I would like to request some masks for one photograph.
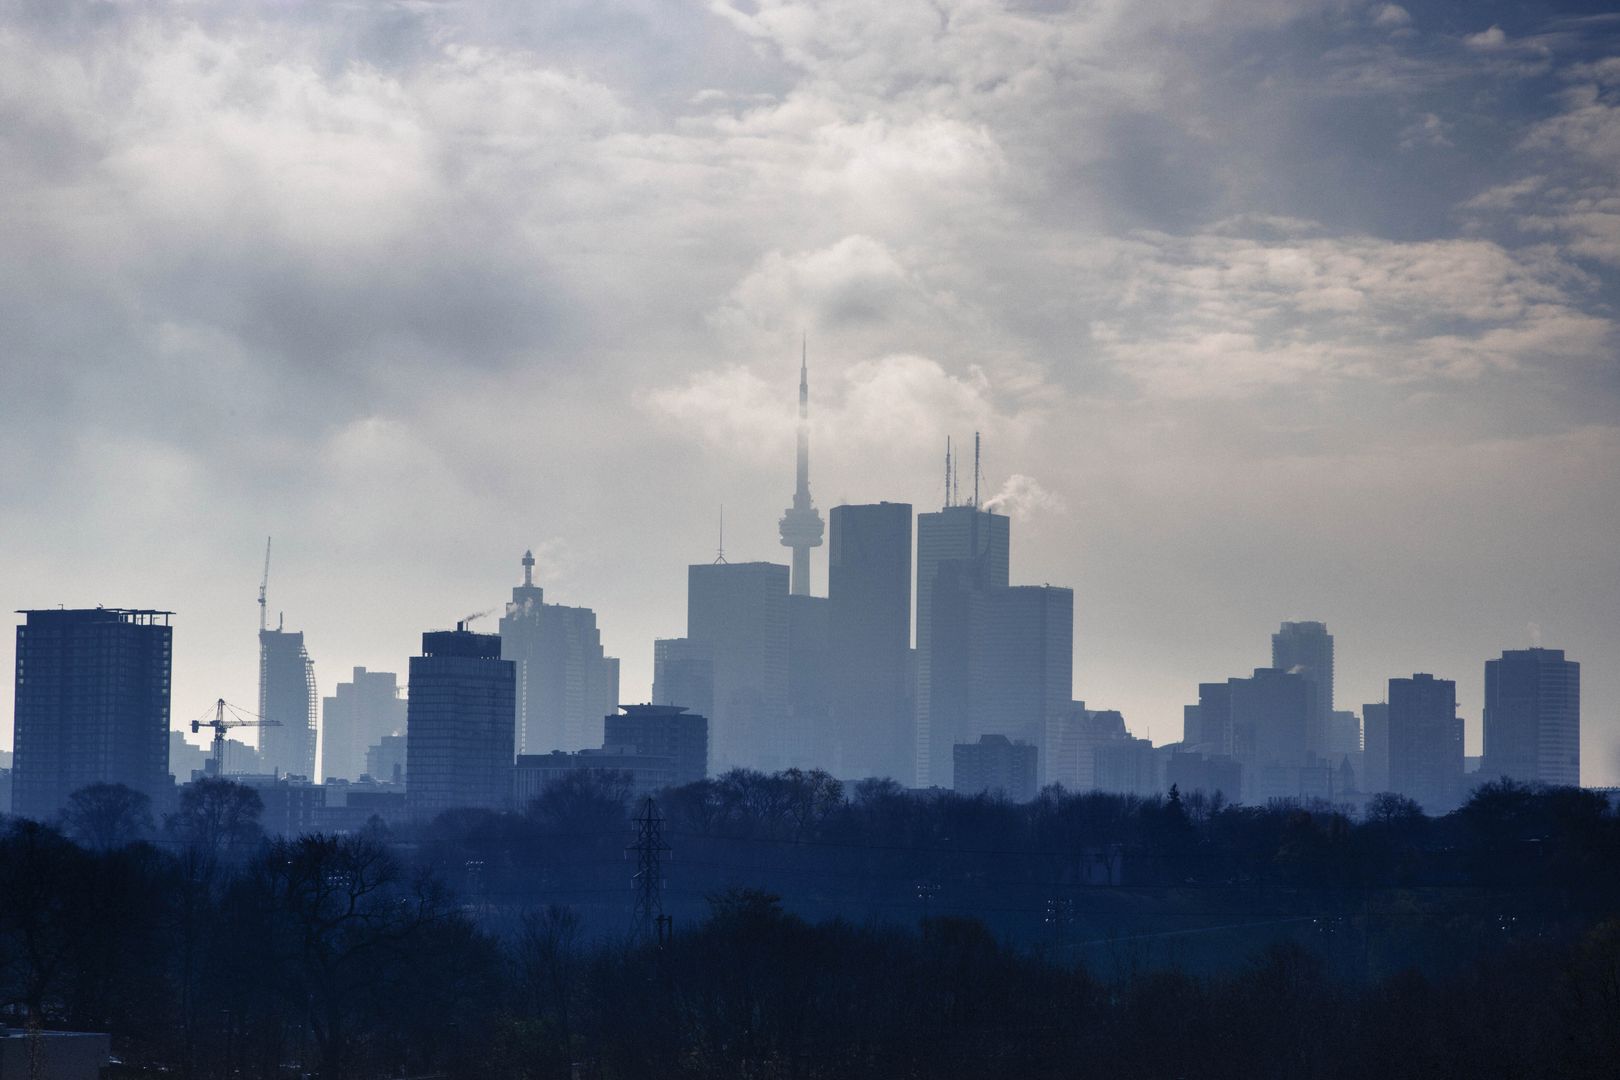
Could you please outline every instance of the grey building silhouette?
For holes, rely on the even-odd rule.
[[[830,749],[833,681],[830,668],[829,601],[824,597],[789,594],[788,602],[788,721],[783,734],[781,749],[784,761],[799,767],[826,767],[830,760]]]
[[[968,736],[996,733],[1037,746],[1043,744],[1048,723],[1069,707],[1073,690],[1073,591],[1064,587],[1023,585],[988,590],[980,594],[971,621],[967,729]]]
[[[172,632],[167,611],[98,608],[27,610],[16,634],[12,810],[18,815],[45,821],[59,812],[75,790],[94,783],[121,783],[150,797],[159,812],[167,806],[174,789],[168,766]]]
[[[1149,739],[1128,736],[1099,745],[1095,750],[1096,789],[1112,793],[1151,796],[1165,789],[1164,770],[1168,753],[1155,748]]]
[[[457,630],[423,633],[421,656],[410,658],[406,761],[408,814],[415,819],[431,818],[446,810],[464,807],[503,809],[510,805],[513,790],[515,662],[502,658],[499,635],[472,633],[459,626]]]
[[[1234,750],[1232,715],[1232,690],[1230,682],[1199,683],[1199,703],[1188,707],[1184,715],[1187,722],[1182,739],[1191,750],[1208,754],[1231,756]]]
[[[1362,706],[1363,726],[1363,769],[1360,781],[1362,789],[1369,794],[1381,793],[1391,791],[1389,758],[1390,744],[1389,707],[1387,703],[1367,703]]]
[[[739,563],[717,562],[688,567],[688,640],[712,660],[713,672],[713,707],[710,730],[711,759],[716,773],[737,766],[773,771],[798,764],[789,757],[798,740],[789,729],[789,567],[765,562]]]
[[[971,505],[948,505],[939,511],[917,515],[916,598],[916,723],[915,761],[917,786],[944,785],[953,746],[965,728],[961,711],[961,669],[955,665],[965,663],[966,639],[962,635],[941,644],[947,656],[936,656],[935,626],[949,627],[970,615],[967,608],[972,592],[1009,586],[1009,518]],[[935,596],[943,573],[950,594],[946,599],[946,612],[936,613]],[[936,731],[936,699],[940,710]]]
[[[832,724],[824,765],[836,775],[850,778],[889,777],[908,783],[914,777],[914,710],[910,660],[912,508],[908,503],[885,503],[836,506],[830,511],[828,657],[832,691]]]
[[[368,671],[365,667],[354,667],[351,682],[336,684],[333,695],[322,698],[322,777],[354,780],[367,773],[366,752],[386,736],[403,734],[406,723],[406,702],[401,696],[396,673]]]
[[[1027,743],[1013,741],[1000,734],[985,734],[972,743],[955,744],[952,749],[953,771],[952,789],[958,794],[973,795],[984,793],[997,794],[1015,802],[1029,802],[1037,794],[1037,748]]]
[[[571,750],[600,744],[602,717],[616,708],[618,698],[619,660],[605,655],[593,609],[546,603],[542,589],[533,583],[534,556],[527,550],[522,559],[524,582],[515,588],[499,625],[503,657],[516,664],[515,744],[520,752]]]
[[[260,630],[260,675],[259,716],[275,724],[258,728],[261,766],[271,773],[314,780],[316,776],[318,694],[312,661],[305,646],[303,633],[286,631],[278,626],[277,630]]]
[[[1249,678],[1230,678],[1233,756],[1243,767],[1244,802],[1263,803],[1272,798],[1291,798],[1327,792],[1327,783],[1302,774],[1302,770],[1315,764],[1308,750],[1308,732],[1316,696],[1313,688],[1302,674],[1271,668],[1259,668]]]
[[[1564,785],[1580,784],[1580,664],[1566,659],[1562,649],[1505,650],[1499,659],[1485,661],[1484,758],[1480,772],[1482,781],[1506,777],[1519,781]]]
[[[1306,737],[1308,749],[1324,753],[1328,748],[1332,714],[1334,710],[1334,642],[1324,623],[1311,621],[1282,622],[1279,632],[1272,636],[1272,668],[1301,675],[1310,687],[1311,698]]]
[[[407,739],[404,734],[389,734],[381,737],[375,745],[367,748],[365,755],[365,773],[380,783],[400,784],[406,781]]]
[[[1072,701],[1069,706],[1048,724],[1044,755],[1045,782],[1059,784],[1071,792],[1087,792],[1098,788],[1096,752],[1102,745],[1128,738],[1128,733],[1121,713],[1116,710],[1090,710],[1083,701]]]
[[[1441,815],[1453,810],[1461,801],[1464,763],[1464,721],[1457,716],[1455,682],[1419,672],[1408,678],[1391,678],[1388,684],[1388,751],[1389,789],[1417,801],[1428,815]]]
[[[605,717],[604,750],[628,750],[641,755],[667,759],[669,763],[669,784],[680,785],[701,781],[708,776],[709,728],[707,717],[679,707],[648,704],[621,705],[619,714]]]
[[[654,657],[653,704],[679,706],[706,717],[712,714],[714,702],[714,664],[706,648],[686,638],[655,639]]]

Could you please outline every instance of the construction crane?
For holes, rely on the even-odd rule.
[[[280,721],[266,719],[244,711],[220,698],[211,710],[213,718],[209,720],[207,712],[190,723],[192,734],[199,733],[204,725],[213,729],[213,737],[210,758],[205,767],[205,775],[216,778],[222,776],[224,771],[225,732],[231,728],[282,726]],[[231,714],[231,719],[225,718],[228,710]]]
[[[267,627],[267,589],[270,564],[271,538],[267,536],[263,574],[261,580],[261,584],[258,595],[258,603],[260,610],[260,632],[263,633]]]

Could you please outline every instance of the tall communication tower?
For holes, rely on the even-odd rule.
[[[664,854],[671,850],[663,838],[663,820],[651,796],[644,800],[641,814],[633,820],[637,828],[637,839],[628,849],[636,852],[638,868],[632,880],[635,894],[632,922],[632,935],[639,940],[655,942],[661,949],[667,942],[672,928],[672,919],[664,914],[662,901],[663,883],[661,862]]]

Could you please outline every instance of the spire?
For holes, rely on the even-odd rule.
[[[717,558],[713,561],[717,565],[727,563],[724,553],[724,508],[722,503],[719,509],[719,524]]]
[[[524,579],[523,585],[526,588],[533,586],[532,575],[533,568],[535,564],[535,560],[533,556],[532,549],[525,551],[524,555],[521,561],[523,567]]]
[[[781,544],[793,550],[790,592],[796,595],[810,595],[809,548],[821,545],[824,527],[820,514],[814,507],[809,485],[809,455],[807,335],[801,337],[801,364],[799,385],[796,460],[796,483],[792,504],[779,522]]]
[[[975,431],[974,447],[975,445],[974,462],[973,491],[973,509],[979,509],[980,487],[980,433]]]

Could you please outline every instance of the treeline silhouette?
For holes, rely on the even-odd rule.
[[[664,946],[630,935],[629,782],[620,774],[574,773],[519,813],[452,812],[418,828],[266,840],[256,792],[220,779],[192,784],[159,828],[141,795],[107,784],[79,791],[56,827],[11,818],[0,835],[0,999],[13,1026],[111,1031],[122,1064],[108,1075],[218,1077],[731,1077],[1234,1076],[1610,1076],[1620,1055],[1620,822],[1600,794],[1487,783],[1454,815],[1428,820],[1408,801],[1385,795],[1356,820],[1328,805],[1232,806],[1198,793],[1153,799],[1048,791],[1031,804],[906,792],[881,780],[845,789],[821,773],[734,773],[666,793],[657,801],[672,854],[664,869],[676,931]]]

